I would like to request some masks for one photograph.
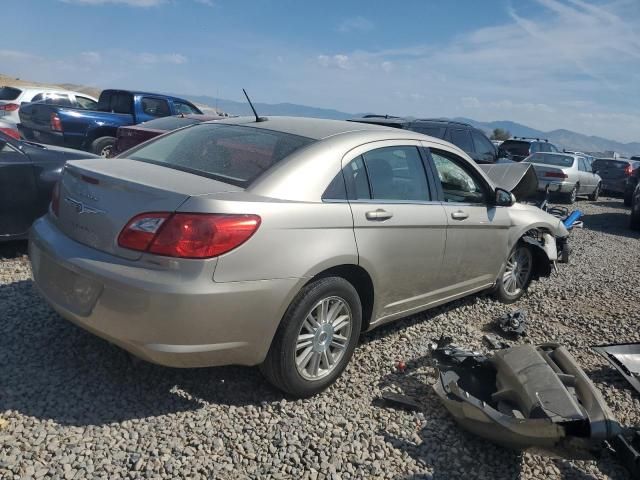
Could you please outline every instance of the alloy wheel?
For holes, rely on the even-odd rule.
[[[305,380],[318,380],[331,373],[338,365],[348,346],[352,333],[352,314],[348,304],[343,298],[332,296],[321,300],[310,310],[302,324],[296,340],[295,354],[295,364],[298,372]]]
[[[518,247],[511,255],[508,260],[503,276],[503,280],[504,290],[510,295],[518,295],[526,286],[532,270],[532,257],[530,252],[527,247]]]

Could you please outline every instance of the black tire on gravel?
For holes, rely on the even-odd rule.
[[[322,391],[332,384],[341,374],[348,363],[358,342],[362,321],[362,311],[361,302],[357,292],[351,283],[340,277],[325,277],[312,282],[305,286],[297,295],[288,308],[275,335],[266,358],[260,366],[260,370],[269,382],[286,393],[299,398],[309,397]],[[346,302],[350,310],[351,316],[351,328],[346,347],[334,367],[324,377],[314,380],[306,379],[301,374],[296,364],[296,349],[299,334],[303,324],[318,302],[328,298],[338,298]]]

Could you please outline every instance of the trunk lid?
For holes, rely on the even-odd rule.
[[[116,153],[119,154],[150,139],[154,138],[166,132],[165,130],[156,129],[152,129],[136,126],[129,126],[127,127],[121,127],[117,129],[116,148]]]
[[[59,199],[59,216],[52,215],[55,223],[62,232],[74,240],[95,249],[129,259],[136,259],[143,255],[139,252],[121,248],[117,244],[118,236],[129,220],[136,215],[146,212],[173,212],[191,196],[230,191],[243,191],[238,187],[196,175],[152,164],[125,159],[97,159],[68,162],[61,181]]]
[[[629,163],[625,161],[611,160],[596,160],[593,164],[594,169],[596,169],[599,176],[604,180],[616,180],[625,178],[629,175],[625,172],[629,165]]]
[[[564,167],[543,164],[531,163],[537,175],[538,179],[545,181],[563,181],[567,179],[569,174],[570,167],[562,168]],[[567,178],[563,178],[558,175],[565,174]]]

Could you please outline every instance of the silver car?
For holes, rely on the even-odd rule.
[[[173,367],[197,367],[229,364],[258,365],[273,384],[294,396],[309,396],[327,387],[339,376],[351,357],[360,333],[394,320],[481,291],[492,290],[499,299],[510,303],[521,297],[532,279],[550,274],[552,262],[565,258],[567,231],[559,220],[535,207],[516,203],[513,194],[496,186],[462,150],[446,142],[409,131],[340,121],[276,117],[259,120],[240,118],[191,126],[159,137],[127,152],[127,157],[68,162],[47,215],[36,222],[31,232],[30,253],[35,283],[47,301],[66,319],[146,360]]]
[[[602,188],[602,180],[598,174],[594,172],[590,162],[586,157],[574,154],[560,153],[534,153],[522,161],[532,163],[539,180],[538,189],[541,191],[560,192],[568,203],[574,203],[578,196],[587,196],[591,200],[597,200]]]

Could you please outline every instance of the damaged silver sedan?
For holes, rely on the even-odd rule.
[[[296,396],[309,396],[327,387],[341,374],[352,355],[360,333],[397,319],[478,292],[490,290],[503,302],[514,302],[523,295],[532,280],[549,274],[555,262],[566,260],[568,231],[559,219],[535,207],[517,202],[511,187],[483,172],[462,150],[446,142],[410,131],[346,122],[298,118],[235,118],[187,127],[155,139],[127,152],[126,158],[68,163],[55,194],[49,214],[36,222],[31,233],[30,255],[36,284],[49,303],[67,319],[149,361],[178,368],[232,364],[259,365],[271,383]]]

